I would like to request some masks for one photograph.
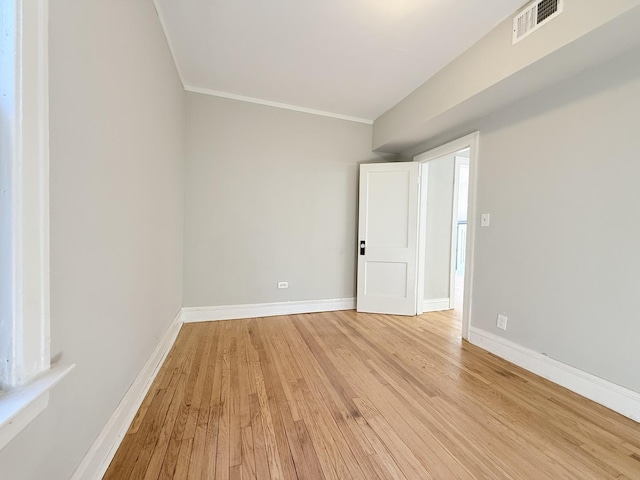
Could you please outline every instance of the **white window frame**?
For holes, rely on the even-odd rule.
[[[50,365],[49,233],[49,145],[48,80],[48,0],[13,0],[0,3],[0,89],[0,157],[2,173],[0,194],[0,450],[48,405],[49,391],[74,365]]]

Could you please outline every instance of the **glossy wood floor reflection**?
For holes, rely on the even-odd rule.
[[[104,478],[109,479],[357,479],[364,480],[387,479],[640,479],[640,425],[461,341],[459,319],[452,313],[429,314],[414,318],[360,314],[350,311],[185,325]]]

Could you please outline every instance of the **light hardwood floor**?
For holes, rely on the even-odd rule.
[[[452,312],[428,314],[415,318],[361,314],[350,311],[185,325],[107,472],[107,479],[365,479],[640,479],[640,425],[461,341],[459,318]]]

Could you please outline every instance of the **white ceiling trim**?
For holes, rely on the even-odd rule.
[[[185,86],[184,77],[178,63],[176,54],[176,50],[169,34],[169,31],[166,24],[164,12],[162,8],[157,0],[153,0],[153,4],[159,19],[160,25],[164,35],[177,72],[179,78],[182,85]]]
[[[220,91],[186,85],[183,85],[186,91],[230,99],[267,106],[321,116],[371,125],[373,124],[373,120],[318,110],[282,103],[251,97]]]

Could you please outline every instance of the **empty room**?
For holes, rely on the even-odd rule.
[[[640,0],[363,0],[343,1],[275,0],[0,0],[0,480],[34,480],[517,479],[640,480],[640,249],[640,158],[634,138],[640,125]]]

